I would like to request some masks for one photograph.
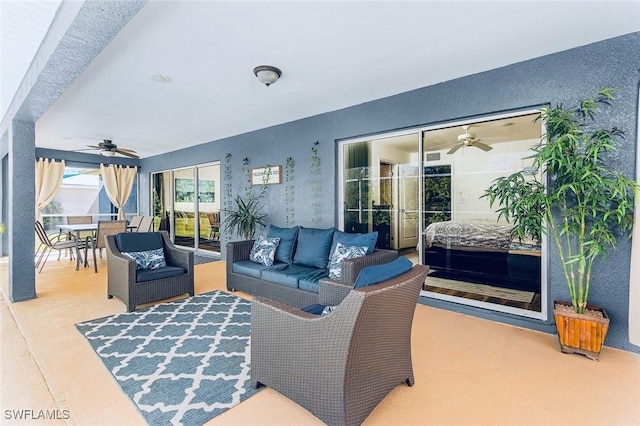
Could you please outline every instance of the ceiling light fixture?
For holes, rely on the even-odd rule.
[[[274,83],[280,78],[282,74],[281,70],[275,67],[266,65],[256,66],[253,71],[258,80],[267,86],[269,86]]]
[[[169,83],[173,81],[172,78],[166,75],[160,74],[152,74],[150,78],[154,81],[156,82],[163,83]]]
[[[111,157],[115,155],[115,152],[113,151],[100,151],[100,155],[108,157]]]

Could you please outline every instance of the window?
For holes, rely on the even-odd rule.
[[[45,229],[50,230],[56,230],[56,225],[65,223],[67,216],[77,216],[92,215],[94,223],[98,220],[111,220],[117,218],[117,210],[110,201],[105,191],[99,169],[74,167],[65,167],[62,186],[52,201],[42,210]],[[136,178],[133,185],[130,197],[124,207],[125,214],[129,217],[138,213],[138,182]]]

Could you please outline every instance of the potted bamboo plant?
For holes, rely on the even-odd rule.
[[[226,232],[231,234],[235,233],[245,240],[249,240],[253,239],[258,226],[265,226],[265,220],[267,215],[262,212],[263,205],[261,201],[261,197],[257,197],[249,194],[245,200],[239,195],[234,199],[235,209],[225,211],[226,217],[223,222],[223,226]]]
[[[608,154],[615,149],[615,144],[625,135],[621,129],[597,127],[596,118],[602,107],[609,106],[614,97],[612,88],[603,88],[594,96],[579,100],[575,106],[565,108],[561,105],[543,108],[539,117],[546,125],[547,130],[539,145],[532,148],[533,169],[544,173],[530,173],[529,169],[495,180],[484,194],[492,206],[497,202],[499,215],[513,225],[513,235],[521,239],[532,237],[540,242],[543,232],[557,248],[571,302],[554,301],[554,313],[561,349],[564,353],[579,353],[597,361],[606,336],[609,320],[604,308],[588,305],[592,274],[595,262],[616,246],[618,238],[630,232],[633,225],[634,196],[638,188],[638,184],[607,165]]]

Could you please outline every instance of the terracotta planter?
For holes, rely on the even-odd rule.
[[[582,354],[593,360],[599,360],[600,351],[604,343],[610,320],[603,308],[592,306],[587,306],[587,309],[600,312],[602,313],[602,317],[586,314],[578,314],[572,311],[568,311],[556,309],[556,306],[560,305],[572,307],[570,303],[554,301],[554,316],[557,328],[560,345],[563,353],[575,353]]]

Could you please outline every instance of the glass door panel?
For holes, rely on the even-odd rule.
[[[195,168],[174,170],[174,211],[173,218],[174,240],[175,244],[186,247],[195,248],[196,242],[196,234],[198,226],[195,219],[196,211],[196,199]]]
[[[220,253],[220,208],[221,204],[220,195],[221,195],[220,168],[220,164],[212,164],[198,167],[198,211],[200,219],[199,223],[198,242],[197,246],[199,250],[204,250],[216,252]]]
[[[424,288],[426,296],[534,318],[545,318],[546,289],[542,279],[542,242],[526,241],[521,242],[511,236],[511,225],[498,215],[497,206],[490,206],[484,193],[494,180],[531,167],[530,150],[539,143],[542,129],[537,119],[539,112],[499,117],[478,122],[425,129],[423,135],[422,215],[424,231],[422,245],[422,262],[431,268]]]
[[[411,164],[399,164],[399,181],[398,185],[399,189],[398,228],[398,249],[414,247],[418,244],[419,229],[419,225],[418,221],[419,217],[418,203],[419,187],[419,168]]]
[[[152,173],[152,192],[151,196],[152,200],[153,230],[156,231],[163,230],[169,232],[171,235],[171,228],[170,224],[172,223],[170,214],[171,210],[172,202],[171,171]]]

